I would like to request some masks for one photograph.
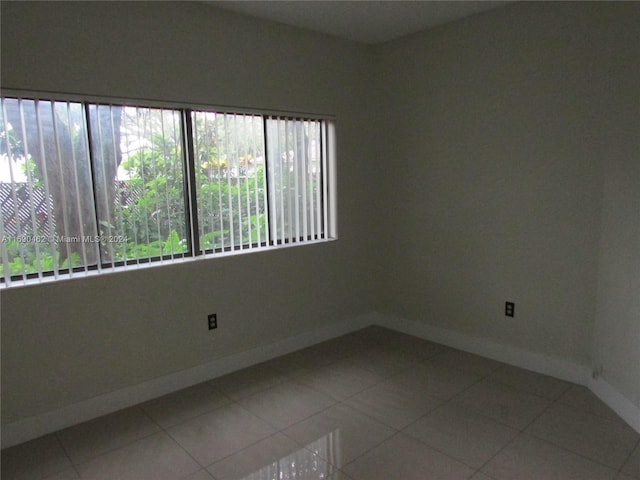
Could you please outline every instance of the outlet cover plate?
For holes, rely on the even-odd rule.
[[[508,300],[505,304],[505,316],[512,317],[514,317],[514,312],[515,306],[514,302],[508,302]]]
[[[217,314],[215,313],[208,315],[208,326],[209,330],[216,329],[217,327]]]

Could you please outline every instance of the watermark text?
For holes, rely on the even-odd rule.
[[[110,243],[128,243],[128,236],[124,235],[78,235],[74,236],[60,235],[36,235],[24,234],[22,235],[4,235],[2,238],[2,243],[9,243],[14,242],[18,244],[50,244],[73,243],[97,243],[101,244]]]

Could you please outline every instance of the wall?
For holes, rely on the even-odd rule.
[[[583,41],[589,30],[588,10],[572,5],[525,4],[502,8],[389,44],[383,50],[378,69],[388,104],[384,121],[390,128],[385,152],[390,180],[387,247],[394,253],[388,266],[389,310],[415,320],[579,364],[588,362],[590,335],[594,317],[601,192],[601,166],[593,152],[594,123],[591,115],[588,47]],[[504,301],[515,301],[515,319],[504,317]]]
[[[572,4],[544,2],[512,5],[382,45],[375,66],[376,94],[384,105],[376,125],[383,165],[385,218],[381,222],[382,250],[390,253],[381,267],[386,284],[381,310],[414,323],[394,322],[412,331],[435,335],[486,353],[492,350],[508,357],[514,352],[527,353],[519,362],[586,383],[587,370],[597,371],[590,386],[638,428],[640,377],[639,228],[640,224],[639,175],[640,107],[638,59],[640,7],[637,3]],[[504,317],[504,301],[516,302],[515,319]]]
[[[246,18],[194,2],[52,2],[2,2],[2,87],[67,92],[333,114],[337,123],[338,151],[339,240],[319,245],[189,262],[178,265],[2,290],[2,421],[3,425],[233,354],[336,323],[370,310],[376,286],[362,273],[371,262],[371,252],[361,247],[361,238],[368,236],[372,218],[366,205],[374,192],[363,174],[370,168],[361,85],[366,77],[369,51],[364,47],[276,24]],[[217,311],[219,327],[212,335],[206,329],[206,315]]]
[[[637,27],[640,20],[640,5],[634,4],[613,11],[608,15],[603,15],[599,28],[599,47],[596,51],[604,67],[593,80],[599,91],[597,110],[601,120],[599,128],[600,144],[598,153],[605,166],[602,223],[600,233],[600,247],[596,322],[593,334],[593,364],[603,380],[607,382],[640,410],[640,90],[640,34]]]
[[[188,3],[2,3],[2,86],[328,113],[338,116],[339,242],[211,260],[2,291],[2,423],[11,422],[316,329],[375,309],[426,327],[453,333],[576,367],[576,371],[602,368],[601,378],[626,401],[640,407],[639,257],[638,86],[638,4],[519,3],[373,48],[337,40]],[[212,336],[204,328],[205,314],[216,310],[221,326]],[[503,317],[504,301],[516,302],[515,319]]]
[[[383,45],[376,62],[377,95],[384,99],[377,131],[386,180],[383,250],[390,252],[383,267],[387,295],[379,309],[412,322],[412,331],[455,332],[451,340],[499,356],[512,351],[527,353],[540,370],[564,369],[569,379],[586,382],[587,369],[602,364],[603,376],[626,401],[638,404],[640,345],[638,298],[639,247],[638,120],[638,5],[541,3],[511,5]],[[504,317],[504,301],[515,301],[515,319]]]

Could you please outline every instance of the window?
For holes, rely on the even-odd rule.
[[[264,122],[262,116],[256,115],[219,114],[214,112],[192,111],[194,150],[198,164],[196,170],[196,189],[198,208],[199,244],[201,251],[241,249],[245,247],[250,248],[268,240],[266,179],[265,162]]]
[[[332,122],[328,119],[197,109],[14,97],[2,97],[0,116],[0,222],[1,254],[0,275],[3,286],[26,283],[30,279],[58,278],[125,268],[133,265],[170,262],[180,258],[228,252],[250,251],[273,246],[307,243],[335,238],[334,183],[331,179]]]

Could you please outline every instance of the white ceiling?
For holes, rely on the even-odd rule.
[[[355,1],[326,1],[308,0],[286,1],[229,1],[207,0],[207,4],[251,16],[271,20],[359,42],[372,44],[383,42],[510,3],[506,1],[415,1],[394,0],[382,1],[359,0]]]

